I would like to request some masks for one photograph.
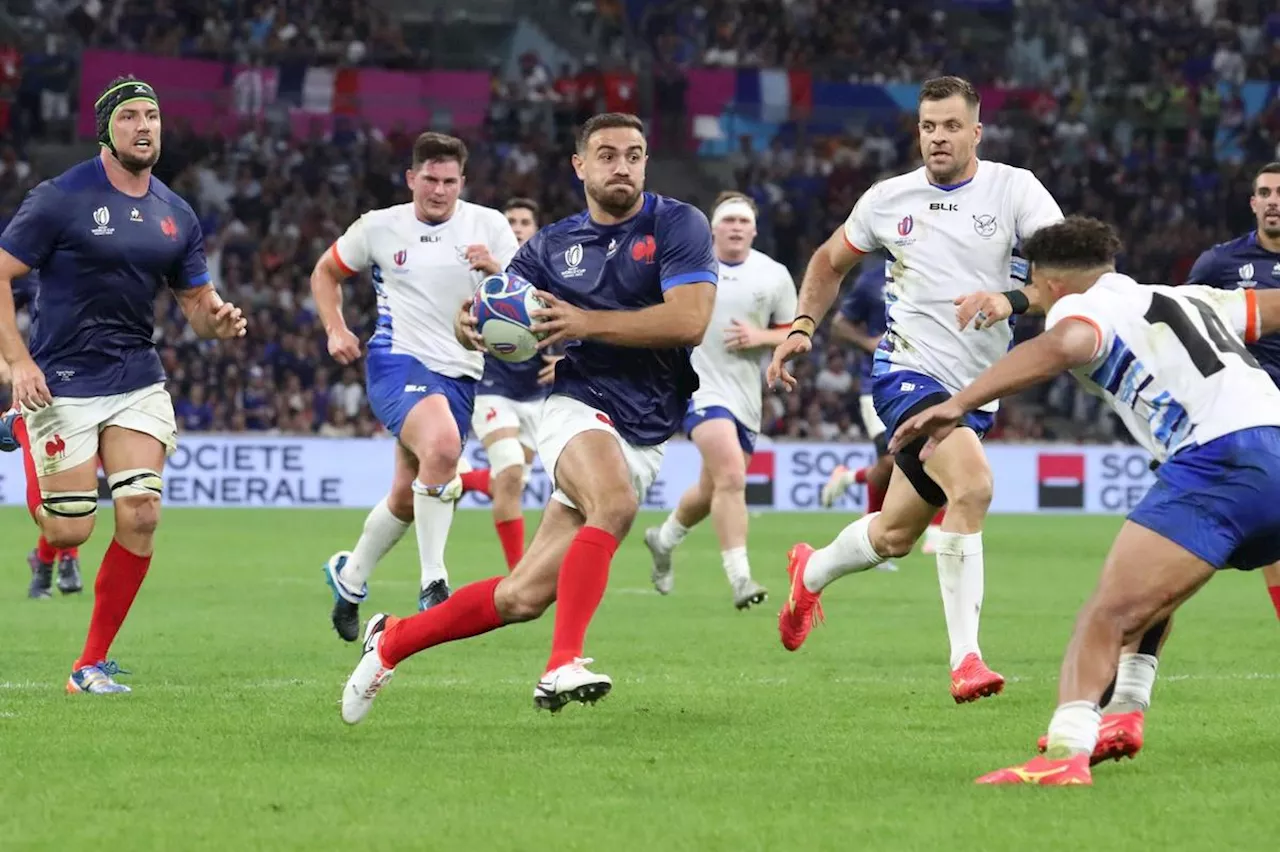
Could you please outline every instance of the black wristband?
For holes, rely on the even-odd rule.
[[[787,336],[788,337],[796,335],[802,335],[808,338],[812,339],[812,336],[807,332],[801,329],[792,329]]]
[[[1003,293],[1010,303],[1013,315],[1020,315],[1025,313],[1029,310],[1030,302],[1027,296],[1020,290],[1011,290]]]

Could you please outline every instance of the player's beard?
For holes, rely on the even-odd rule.
[[[139,156],[131,152],[116,150],[115,155],[117,159],[125,169],[132,173],[137,174],[153,167],[158,160],[160,151],[157,143],[153,142],[150,151],[145,156]]]
[[[619,217],[631,211],[643,192],[643,188],[630,185],[612,184],[601,186],[588,186],[587,191],[590,196],[603,211],[614,217]]]

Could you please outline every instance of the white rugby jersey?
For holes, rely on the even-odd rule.
[[[734,319],[761,328],[790,323],[794,317],[797,303],[796,285],[786,267],[753,248],[746,259],[738,264],[719,263],[719,278],[713,312],[702,342],[692,353],[692,364],[699,378],[700,388],[691,396],[694,409],[716,406],[726,407],[746,428],[759,432],[761,427],[762,399],[761,350],[730,351],[725,348],[724,333]]]
[[[1063,218],[1059,205],[1030,171],[981,160],[974,178],[951,188],[930,184],[924,168],[874,184],[857,203],[844,225],[844,239],[856,252],[868,253],[884,247],[894,259],[885,293],[889,328],[876,356],[875,375],[899,369],[915,370],[936,379],[951,392],[958,392],[1006,352],[1012,339],[1011,326],[1003,322],[982,331],[957,328],[954,298],[976,291],[1008,291],[1012,252],[1020,240]],[[982,410],[995,411],[996,402]]]
[[[463,302],[472,297],[485,274],[471,269],[466,257],[467,246],[484,243],[500,266],[505,269],[519,246],[502,212],[458,199],[454,213],[447,221],[433,225],[418,220],[411,202],[365,213],[337,240],[332,249],[336,261],[350,275],[369,268],[377,296],[377,325],[368,343],[370,349],[388,348],[394,353],[412,355],[433,371],[446,376],[480,378],[483,371],[483,354],[465,349],[455,338],[452,321]]]
[[[1087,391],[1105,400],[1125,424],[1131,435],[1160,462],[1186,447],[1204,443],[1233,432],[1259,426],[1280,425],[1280,391],[1244,348],[1258,337],[1260,323],[1256,295],[1252,290],[1224,290],[1195,284],[1177,287],[1141,285],[1126,275],[1109,272],[1084,293],[1065,296],[1054,305],[1046,318],[1046,329],[1072,317],[1090,323],[1097,332],[1098,342],[1093,361],[1072,371]]]

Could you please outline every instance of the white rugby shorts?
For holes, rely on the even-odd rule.
[[[544,403],[536,449],[554,486],[556,482],[556,465],[561,454],[572,439],[585,432],[595,430],[608,432],[617,440],[623,454],[638,499],[642,501],[648,489],[657,478],[665,451],[665,443],[651,446],[631,445],[619,434],[605,413],[571,397],[553,394]],[[578,508],[566,494],[557,486],[552,494],[552,498],[571,508]]]
[[[478,439],[484,442],[491,433],[502,429],[517,428],[520,444],[536,452],[538,431],[544,403],[542,398],[525,401],[514,400],[491,394],[480,394],[475,397],[471,425]]]
[[[162,382],[122,394],[97,397],[55,397],[52,404],[40,409],[23,408],[22,413],[26,422],[33,457],[39,476],[48,476],[71,469],[96,457],[99,450],[99,435],[107,426],[116,426],[151,435],[165,447],[166,456],[172,454],[177,446],[177,423],[171,399]]]
[[[860,394],[859,400],[860,412],[862,420],[868,439],[873,441],[886,431],[886,427],[877,414],[875,408],[873,395],[869,393]]]

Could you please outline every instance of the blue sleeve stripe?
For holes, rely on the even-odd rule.
[[[661,281],[661,288],[663,292],[675,287],[693,283],[699,283],[703,282],[716,284],[718,280],[718,274],[710,270],[698,270],[668,277]]]
[[[193,287],[202,285],[211,282],[211,274],[207,271],[192,278],[189,283]]]

